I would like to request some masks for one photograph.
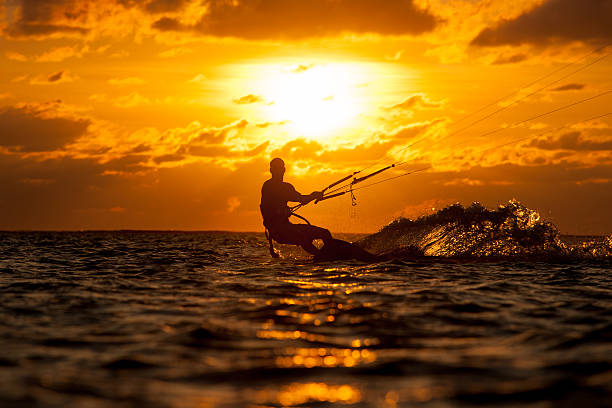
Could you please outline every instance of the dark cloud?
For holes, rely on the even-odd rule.
[[[48,76],[47,80],[49,81],[47,82],[55,82],[60,81],[64,73],[64,71],[59,71]]]
[[[414,0],[388,0],[384,1],[366,0],[245,0],[235,1],[217,0],[107,0],[100,2],[85,0],[14,0],[16,7],[4,31],[12,38],[27,37],[42,38],[55,35],[86,35],[106,21],[134,8],[159,17],[151,26],[159,31],[188,31],[196,34],[249,39],[295,39],[335,36],[345,33],[376,33],[384,35],[418,35],[432,30],[442,21],[428,10],[416,5]],[[194,24],[184,24],[186,20],[192,21],[194,16],[182,16],[190,2],[206,5],[206,13]],[[127,33],[134,27],[125,26]]]
[[[585,84],[574,83],[570,83],[555,88],[551,90],[556,92],[563,91],[581,90],[585,88]]]
[[[50,35],[55,33],[85,35],[89,30],[84,24],[87,16],[88,2],[80,2],[72,0],[57,0],[53,1],[41,0],[21,0],[19,9],[18,18],[7,27],[7,32],[10,37],[34,37]]]
[[[62,147],[84,135],[90,123],[89,119],[74,118],[55,114],[45,105],[23,105],[15,107],[7,107],[0,109],[0,145],[10,149],[25,152],[35,152],[52,151]]]
[[[152,23],[152,28],[162,31],[182,31],[187,29],[179,21],[173,18],[164,17]]]
[[[159,156],[154,157],[153,160],[155,163],[160,164],[168,162],[175,162],[183,160],[185,157],[184,155],[177,153],[169,153],[171,154],[167,154]]]
[[[440,21],[427,10],[419,8],[410,0],[387,0],[383,2],[371,0],[245,0],[236,3],[224,0],[211,0],[207,3],[208,11],[198,22],[191,26],[182,25],[177,19],[165,17],[160,19],[153,24],[154,28],[164,31],[190,31],[205,35],[251,39],[304,38],[334,36],[347,32],[358,33],[376,33],[384,35],[412,35],[424,33],[435,28]]]
[[[550,0],[512,20],[504,20],[496,26],[485,28],[472,40],[471,45],[483,46],[517,45],[522,44],[547,45],[556,42],[567,42],[578,41],[604,43],[612,40],[612,2],[608,0]]]
[[[128,155],[110,160],[102,164],[106,170],[117,171],[127,173],[134,173],[140,171],[146,171],[151,169],[145,165],[149,157],[148,155],[134,154],[128,154]]]
[[[521,62],[527,59],[528,58],[526,54],[518,53],[520,54],[515,54],[508,56],[503,56],[501,55],[496,58],[497,59],[492,62],[493,65],[499,65],[516,63]]]
[[[45,75],[44,74],[32,77],[29,81],[30,84],[41,85],[59,84],[60,83],[72,82],[80,78],[76,76],[67,71],[63,70],[49,74]]]
[[[585,138],[581,132],[576,131],[572,131],[556,137],[534,140],[527,144],[528,147],[533,147],[545,150],[561,150],[584,151],[604,151],[608,150],[612,151],[612,138],[605,140],[593,140]]]
[[[258,95],[248,94],[250,95],[243,96],[239,98],[233,99],[233,102],[237,104],[246,104],[263,103],[265,102],[264,98]]]
[[[44,36],[56,33],[71,34],[84,35],[90,30],[80,27],[75,27],[63,25],[35,24],[19,23],[14,25],[8,30],[8,34],[12,37],[33,37]]]
[[[143,153],[151,150],[151,148],[148,144],[142,143],[129,150],[131,151],[129,152],[134,154]]]

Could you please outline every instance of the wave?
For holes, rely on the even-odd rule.
[[[553,259],[557,258],[600,259],[612,259],[612,235],[601,239],[589,240],[573,243],[565,243],[559,231],[552,223],[542,220],[538,212],[522,205],[519,201],[512,199],[506,204],[501,205],[496,209],[490,210],[476,202],[466,208],[457,203],[430,215],[420,217],[415,220],[404,218],[397,218],[377,233],[367,236],[356,243],[361,247],[375,254],[399,257],[414,257],[429,256],[451,258],[500,258]]]

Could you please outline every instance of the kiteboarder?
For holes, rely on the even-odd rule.
[[[281,158],[274,158],[270,163],[270,172],[272,177],[263,184],[261,191],[261,197],[260,208],[269,243],[270,254],[274,257],[279,257],[273,248],[272,239],[283,244],[299,245],[310,254],[315,255],[315,260],[349,259],[354,258],[368,262],[379,260],[376,256],[348,242],[332,238],[331,233],[327,229],[312,225],[304,218],[292,212],[286,203],[293,202],[306,204],[314,200],[321,200],[325,194],[317,190],[308,195],[300,194],[291,184],[284,181],[285,163]],[[306,223],[294,224],[289,221],[290,216],[295,216],[306,221]],[[319,250],[312,242],[316,239],[322,239],[324,246]]]
[[[270,172],[272,177],[263,184],[261,191],[261,199],[260,208],[263,219],[263,223],[270,237],[279,243],[286,244],[298,245],[311,254],[316,255],[320,252],[313,243],[313,239],[321,239],[326,245],[332,238],[331,233],[326,229],[308,224],[295,224],[290,222],[289,217],[293,214],[286,203],[293,202],[304,204],[323,197],[323,193],[316,191],[308,195],[302,195],[289,183],[283,181],[285,170],[285,162],[280,158],[274,158],[270,163]]]

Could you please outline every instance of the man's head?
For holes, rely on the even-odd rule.
[[[270,165],[270,173],[271,173],[273,177],[282,179],[284,175],[285,171],[285,165],[284,161],[280,158],[275,158],[271,160]]]

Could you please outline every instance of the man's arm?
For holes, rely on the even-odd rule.
[[[289,184],[291,187],[289,196],[287,201],[298,202],[304,205],[314,200],[323,198],[323,193],[319,191],[312,192],[311,194],[307,195],[300,194],[293,186]]]

